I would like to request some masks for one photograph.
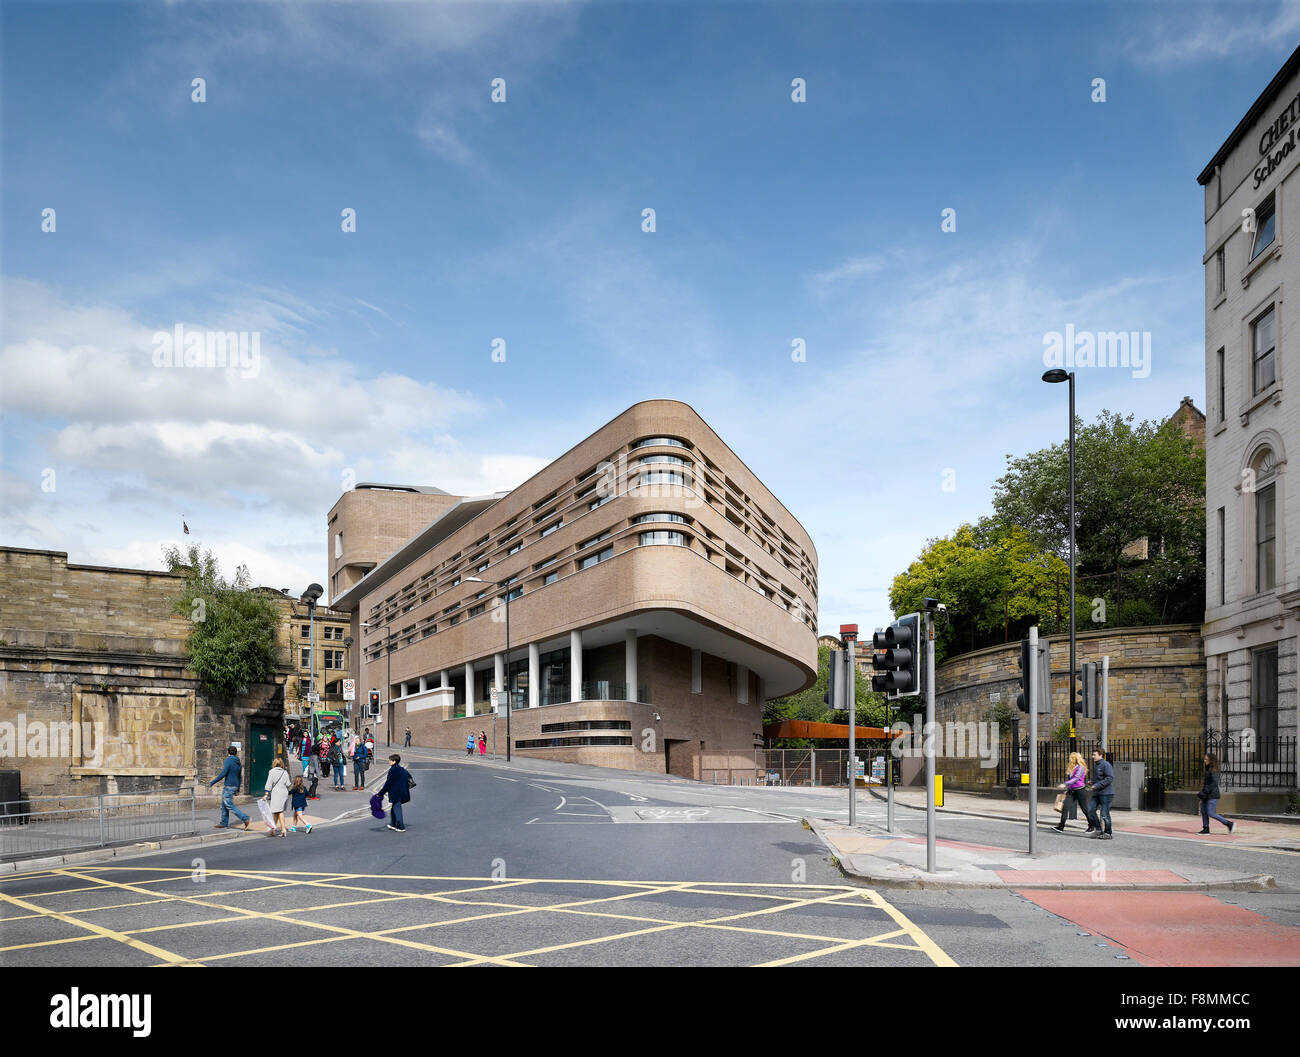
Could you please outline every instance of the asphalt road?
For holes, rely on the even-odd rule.
[[[406,811],[407,833],[394,833],[366,813],[281,840],[255,834],[191,849],[0,880],[0,962],[9,965],[306,964],[383,965],[398,955],[404,964],[755,965],[1060,965],[1131,969],[1135,963],[1112,941],[1061,912],[1012,892],[875,891],[844,879],[817,837],[798,821],[806,814],[844,818],[845,792],[709,787],[658,776],[441,756],[416,751],[407,756],[419,784]],[[1237,852],[1288,887],[1276,893],[1232,893],[1214,905],[1239,904],[1278,924],[1297,925],[1300,857]],[[1003,843],[1024,838],[1024,825],[959,817],[940,822],[940,837]],[[1171,861],[1220,862],[1222,847],[1149,837]],[[924,813],[898,810],[899,825],[923,833]],[[862,798],[860,816],[883,818],[883,806]]]

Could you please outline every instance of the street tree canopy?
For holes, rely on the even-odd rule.
[[[816,722],[848,724],[848,712],[831,708],[825,704],[831,648],[822,644],[818,650],[818,677],[815,684],[802,692],[783,698],[767,701],[764,706],[763,721],[765,725],[786,720],[802,720]],[[856,723],[861,726],[882,726],[885,722],[886,712],[884,696],[871,691],[869,682],[860,671],[855,671],[856,707]],[[776,747],[797,748],[806,747],[812,743],[807,739],[780,739]],[[894,709],[894,718],[899,718],[898,710]],[[859,648],[868,648],[859,643]]]
[[[1133,424],[1133,417],[1103,410],[1094,423],[1076,425],[1076,504],[1077,592],[1082,596],[1105,601],[1107,610],[1129,606],[1132,611],[1158,623],[1201,620],[1204,610],[1205,520],[1205,452],[1173,422]],[[1020,458],[1008,457],[1007,472],[996,482],[993,497],[994,519],[1004,526],[1022,526],[1037,545],[1068,561],[1068,444],[1064,442]],[[1116,615],[1110,612],[1099,624],[1112,624]]]
[[[246,691],[252,684],[274,682],[278,667],[277,633],[282,615],[273,601],[252,591],[246,570],[241,566],[233,580],[225,580],[212,553],[192,544],[185,553],[175,546],[163,549],[164,562],[169,570],[186,573],[183,589],[174,602],[174,611],[190,620],[191,631],[187,641],[187,665],[208,689],[226,699]]]
[[[1076,627],[1089,628],[1199,621],[1204,611],[1205,533],[1204,450],[1173,423],[1133,422],[1131,418],[1104,410],[1092,425],[1076,424]],[[920,610],[926,597],[939,598],[948,605],[949,621],[938,625],[936,658],[1019,639],[1036,623],[1044,634],[1063,633],[1069,626],[1068,444],[1062,443],[1022,457],[1007,456],[1007,472],[994,484],[993,513],[942,538],[929,540],[919,558],[893,580],[889,603],[897,614]]]

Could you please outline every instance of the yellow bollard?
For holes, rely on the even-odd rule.
[[[940,807],[944,806],[943,786],[943,780],[942,776],[936,774],[935,779],[935,806]]]

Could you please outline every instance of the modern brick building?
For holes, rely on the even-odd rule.
[[[806,689],[816,678],[816,551],[804,528],[691,408],[675,401],[637,403],[511,492],[475,497],[450,496],[437,490],[362,485],[345,493],[328,514],[331,608],[349,613],[360,690],[381,689],[380,742],[397,744],[408,725],[417,744],[461,748],[469,732],[487,728],[499,753],[505,749],[505,716],[491,704],[493,688],[509,690],[513,752],[553,759],[697,776],[701,753],[750,752],[761,739],[762,701]]]
[[[1300,623],[1300,489],[1292,494],[1286,485],[1288,456],[1300,450],[1300,402],[1283,391],[1300,338],[1299,313],[1283,296],[1288,283],[1300,284],[1300,179],[1295,179],[1300,155],[1300,52],[1297,48],[1197,178],[1204,189],[1206,328],[1207,577],[1204,634],[1208,689],[1207,726],[1236,735],[1253,729],[1264,754],[1276,751],[1269,741],[1275,736],[1294,737],[1297,729],[1297,636]],[[1299,243],[1284,255],[1286,239]]]

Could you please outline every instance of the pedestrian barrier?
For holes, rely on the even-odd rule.
[[[14,801],[0,802],[0,859],[47,855],[127,843],[164,840],[197,832],[195,795],[192,790],[174,793],[125,793],[82,796],[36,796]]]

